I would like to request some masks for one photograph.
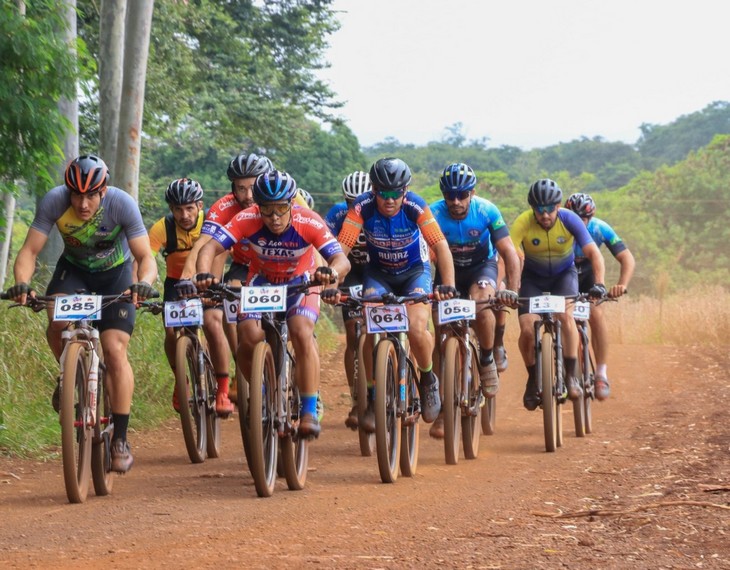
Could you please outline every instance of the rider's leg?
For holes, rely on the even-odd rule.
[[[216,404],[216,413],[225,415],[233,412],[234,406],[228,397],[229,385],[229,369],[230,359],[229,346],[223,328],[223,311],[213,308],[204,311],[204,321],[203,328],[208,344],[211,361],[215,371],[217,383]]]

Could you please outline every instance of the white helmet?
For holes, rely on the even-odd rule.
[[[371,183],[368,173],[360,171],[356,171],[346,176],[342,183],[342,189],[346,199],[354,200],[355,199],[362,194],[371,190]]]

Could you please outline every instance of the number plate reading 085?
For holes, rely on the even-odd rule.
[[[164,306],[165,314],[164,316],[165,326],[169,327],[192,326],[199,326],[203,324],[203,311],[201,299],[194,299],[182,299],[177,301],[165,302]]]
[[[71,295],[67,296],[59,296],[55,298],[54,313],[54,320],[63,321],[75,321],[84,319],[89,320],[97,320],[101,319],[101,312],[102,296],[94,295]]]
[[[438,302],[438,316],[439,324],[445,324],[450,322],[464,319],[471,320],[475,319],[475,301],[463,299],[452,299]]]
[[[262,287],[248,286],[242,287],[241,294],[241,311],[246,313],[251,312],[281,312],[286,309],[287,289],[285,284],[280,286],[272,286]]]
[[[407,310],[405,305],[401,304],[399,305],[394,305],[374,306],[366,307],[366,329],[369,334],[393,332],[408,332],[408,325]]]

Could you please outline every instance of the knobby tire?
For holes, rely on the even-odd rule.
[[[187,335],[181,335],[176,341],[175,368],[176,391],[180,409],[179,414],[187,453],[192,463],[201,463],[205,460],[207,447],[206,412],[206,402],[202,399],[201,388],[199,387],[198,360],[195,341]]]
[[[490,416],[492,431],[493,434],[493,423],[496,406],[496,397],[487,399],[481,394],[481,386],[479,372],[479,351],[472,345],[470,368],[468,371],[471,379],[468,386],[468,413],[463,413],[461,418],[462,426],[462,439],[465,459],[476,459],[478,455],[480,439],[480,431],[478,423],[478,416],[484,413],[484,409],[491,409]],[[482,399],[486,400],[483,408],[479,409],[479,403]]]
[[[396,351],[391,340],[387,339],[381,341],[377,344],[375,363],[375,400],[374,404],[376,431],[376,449],[379,469],[382,482],[387,483],[394,483],[397,479],[399,472],[399,461],[401,442],[401,419],[396,412],[398,383],[397,378],[397,360]]]
[[[250,446],[250,456],[249,467],[258,496],[267,498],[273,494],[277,474],[278,436],[274,423],[276,408],[277,380],[273,356],[270,345],[263,340],[257,344],[254,350],[252,362],[252,369],[249,390],[248,439]]]
[[[442,410],[444,417],[444,442],[445,462],[450,465],[457,465],[459,458],[459,452],[461,433],[461,411],[459,399],[462,380],[462,354],[459,341],[456,337],[452,336],[446,340],[443,356],[443,397]]]
[[[112,491],[115,473],[111,471],[111,441],[113,437],[113,419],[110,399],[106,384],[107,380],[105,368],[103,364],[103,352],[99,348],[99,355],[100,359],[98,377],[97,418],[92,446],[92,456],[91,463],[93,484],[96,496],[108,496]],[[106,418],[106,425],[102,424],[103,418]]]

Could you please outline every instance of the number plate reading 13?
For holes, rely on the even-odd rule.
[[[366,307],[366,330],[370,334],[389,332],[408,332],[408,325],[407,310],[405,305],[391,305]]]
[[[574,319],[579,320],[589,320],[590,316],[590,303],[586,301],[581,302],[577,300],[574,305],[573,315]]]
[[[76,321],[84,319],[89,320],[97,320],[101,319],[101,312],[102,296],[96,295],[71,295],[67,296],[59,296],[55,298],[54,315],[54,320],[63,321]]]
[[[286,306],[287,288],[285,284],[280,286],[269,286],[265,287],[243,286],[241,292],[241,312],[281,312],[285,310]]]
[[[463,299],[452,299],[438,302],[438,316],[439,324],[445,324],[450,322],[464,319],[473,320],[475,317],[475,301]]]
[[[201,299],[195,298],[193,299],[182,299],[177,301],[167,302],[164,303],[164,319],[166,327],[195,326],[199,326],[203,324],[203,311]]]
[[[532,297],[530,299],[530,306],[529,313],[565,313],[565,299],[563,296],[543,295],[544,296]]]

